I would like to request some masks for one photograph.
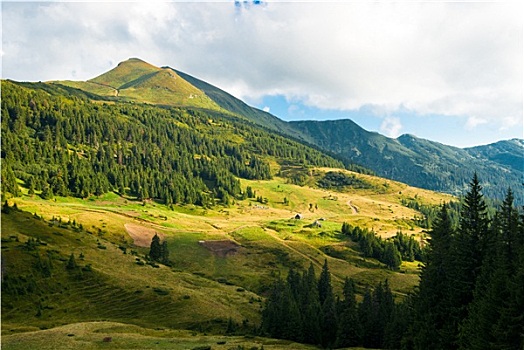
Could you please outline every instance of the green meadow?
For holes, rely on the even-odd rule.
[[[185,349],[212,344],[213,349],[228,349],[233,346],[296,349],[309,347],[266,339],[235,337],[235,331],[255,334],[260,324],[260,311],[272,283],[279,277],[285,278],[289,269],[304,270],[312,263],[318,274],[324,261],[328,260],[335,292],[340,293],[344,277],[349,276],[355,280],[359,291],[387,279],[396,297],[403,298],[418,282],[418,262],[404,262],[398,271],[390,271],[379,261],[361,256],[356,243],[341,234],[342,222],[371,229],[384,238],[393,236],[398,230],[423,238],[423,229],[415,225],[413,218],[421,214],[400,204],[402,199],[416,198],[424,204],[434,204],[449,201],[452,197],[365,175],[353,174],[371,184],[369,188],[333,190],[291,184],[288,179],[278,177],[265,181],[240,180],[243,188],[251,187],[257,197],[234,201],[231,205],[205,208],[190,205],[169,207],[153,201],[139,201],[113,193],[83,199],[58,197],[45,201],[36,195],[29,196],[26,189],[22,197],[8,199],[10,208],[2,213],[2,272],[4,280],[2,300],[2,344],[5,349],[45,348],[44,339],[53,339],[54,348],[120,348]],[[146,256],[149,250],[147,244],[135,245],[142,237],[147,242],[153,231],[167,241],[171,266],[148,263]],[[309,182],[324,173],[327,169],[314,169]],[[225,344],[218,344],[232,324]],[[105,335],[113,337],[110,345],[101,341]],[[67,268],[72,255],[75,262],[75,268]]]

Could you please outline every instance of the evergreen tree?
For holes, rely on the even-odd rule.
[[[326,258],[319,278],[318,285],[318,289],[319,301],[322,306],[326,299],[331,296],[334,301],[333,292],[331,282],[331,277],[328,265]]]
[[[66,269],[71,270],[75,269],[77,266],[74,255],[72,252],[71,254],[68,261],[66,265]]]
[[[289,339],[294,341],[301,342],[302,340],[302,331],[301,314],[295,298],[294,299],[293,292],[289,284],[287,284],[284,289],[283,293],[281,297],[281,318],[280,322],[281,332],[281,337],[285,339]]]
[[[303,313],[303,341],[310,344],[321,344],[321,322],[320,318],[321,314],[321,306],[319,301],[317,281],[313,264],[311,263],[307,271],[303,272],[301,283],[301,309]]]
[[[373,300],[372,293],[370,289],[366,288],[363,298],[362,302],[358,305],[358,316],[361,327],[362,333],[361,331],[362,345],[365,347],[375,347],[376,341],[374,340],[376,336],[375,320],[376,310]]]
[[[453,262],[449,256],[454,232],[446,204],[443,204],[433,226],[426,250],[426,261],[421,270],[418,291],[414,299],[415,318],[413,324],[413,338],[416,349],[443,349],[450,346],[449,341],[450,323],[449,314],[452,307],[449,303],[450,282],[450,275],[453,268]]]
[[[1,190],[3,194],[9,193],[15,197],[22,195],[20,190],[17,182],[16,177],[11,167],[6,160],[2,160],[1,168]]]
[[[150,247],[149,256],[151,260],[155,261],[159,261],[159,260],[162,256],[162,247],[160,243],[160,239],[156,232],[152,239]]]
[[[518,322],[518,316],[511,321],[506,316],[515,312],[511,305],[513,289],[511,283],[520,267],[514,263],[519,262],[518,251],[518,214],[513,205],[513,196],[511,190],[508,190],[506,198],[496,215],[491,228],[491,234],[496,238],[484,253],[484,258],[480,274],[476,281],[476,285],[473,294],[473,300],[468,307],[468,315],[461,325],[460,344],[462,349],[482,349],[495,347],[502,348],[510,348],[518,342],[514,336],[507,336]],[[518,290],[519,286],[514,286]]]
[[[453,244],[450,257],[454,263],[450,274],[449,295],[450,307],[448,317],[448,331],[445,337],[451,341],[450,348],[458,348],[458,343],[459,326],[468,314],[468,305],[473,301],[473,294],[483,261],[490,244],[490,238],[488,234],[489,222],[487,214],[487,206],[481,192],[482,188],[476,174],[470,184],[470,191],[466,194],[461,210],[460,223]]]
[[[402,261],[399,253],[394,243],[390,242],[386,242],[384,246],[384,250],[382,259],[381,259],[388,267],[389,268],[393,270],[397,270],[400,266]]]
[[[335,299],[333,293],[328,293],[322,305],[321,314],[322,314],[321,323],[321,333],[322,345],[326,348],[332,348],[335,344],[337,336],[337,330],[338,326],[337,317],[337,313]]]
[[[360,333],[361,335],[360,324],[358,318],[356,296],[355,285],[353,279],[346,278],[344,283],[343,292],[344,299],[340,302],[339,311],[339,321],[337,333],[337,341],[336,343],[337,347],[352,347],[357,346],[360,342]]]

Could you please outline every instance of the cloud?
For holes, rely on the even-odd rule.
[[[380,131],[387,136],[394,138],[398,137],[402,128],[401,120],[397,117],[386,116],[380,126]]]
[[[489,122],[485,119],[474,116],[472,116],[468,118],[465,125],[466,130],[472,130],[476,128],[477,126],[488,123]]]
[[[270,107],[269,106],[265,106],[263,109],[264,112],[268,112],[269,114],[270,110]]]
[[[324,109],[347,110],[369,109],[384,117],[402,109],[421,115],[442,115],[468,118],[467,127],[474,127],[484,121],[503,127],[506,119],[522,121],[522,84],[523,70],[522,5],[518,2],[392,2],[264,2],[259,4],[250,1],[238,3],[165,2],[99,3],[3,3],[3,77],[19,80],[89,79],[115,66],[118,62],[131,57],[139,57],[156,65],[168,65],[214,84],[238,97],[254,101],[268,95],[283,95],[290,102]],[[389,117],[387,130],[395,131]]]

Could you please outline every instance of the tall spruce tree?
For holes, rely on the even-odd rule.
[[[511,320],[505,317],[508,313],[514,313],[513,306],[510,306],[512,300],[512,287],[511,282],[518,273],[518,247],[517,243],[518,227],[518,212],[513,206],[513,196],[511,190],[508,190],[506,198],[496,215],[490,230],[495,239],[488,245],[484,253],[484,258],[480,274],[476,281],[476,285],[473,294],[473,299],[468,308],[468,315],[461,325],[460,344],[462,349],[511,348],[516,344],[514,336],[506,336],[511,333],[514,324],[518,324],[518,317]]]
[[[473,301],[473,291],[476,285],[476,281],[480,273],[482,264],[490,245],[491,241],[489,234],[489,221],[487,211],[487,207],[482,192],[482,188],[479,182],[477,175],[475,174],[470,184],[470,189],[464,199],[460,214],[460,222],[452,248],[450,257],[454,260],[453,268],[450,273],[449,298],[451,304],[449,311],[449,332],[445,336],[451,340],[450,348],[458,348],[458,342],[459,326],[468,314],[468,305]]]
[[[160,239],[156,232],[152,239],[150,247],[149,256],[151,260],[158,261],[162,256],[162,247],[160,243]]]
[[[330,274],[327,260],[326,258],[319,278],[318,285],[318,291],[320,304],[323,305],[325,300],[330,296],[333,297],[333,292],[331,282],[331,274]]]
[[[303,341],[310,344],[321,344],[321,307],[319,299],[318,287],[313,264],[311,263],[307,271],[304,272],[302,276],[301,287],[301,308],[303,316]]]
[[[346,277],[343,288],[343,293],[344,299],[339,304],[339,313],[336,347],[353,347],[359,345],[361,333],[360,324],[358,318],[356,296],[355,284],[353,280]]]
[[[415,315],[413,325],[413,341],[416,349],[443,349],[450,345],[449,341],[450,323],[449,314],[452,307],[449,303],[450,274],[454,267],[450,255],[454,232],[446,204],[443,204],[430,232],[426,254],[426,261],[421,269],[419,286],[413,302]]]
[[[328,347],[333,346],[336,340],[337,330],[337,319],[335,299],[331,283],[331,275],[329,271],[328,263],[326,259],[321,272],[318,283],[318,288],[319,302],[321,306],[322,313],[321,314],[321,342],[324,347]]]

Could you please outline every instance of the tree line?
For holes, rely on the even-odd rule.
[[[423,251],[418,241],[412,236],[408,236],[399,231],[392,239],[385,240],[378,236],[373,231],[366,228],[355,227],[345,222],[342,226],[341,231],[343,235],[350,237],[352,241],[357,242],[360,250],[365,257],[374,258],[383,263],[393,270],[397,270],[403,261],[415,261],[413,260],[423,261]]]
[[[432,226],[420,274],[420,284],[413,293],[402,300],[395,302],[387,281],[380,284],[372,291],[367,288],[360,303],[355,301],[355,283],[350,279],[345,280],[342,297],[334,296],[326,261],[318,281],[315,277],[313,266],[301,274],[291,270],[286,280],[279,279],[274,285],[262,314],[262,331],[271,336],[318,345],[326,348],[356,346],[395,349],[524,349],[524,214],[513,205],[513,192],[508,189],[505,199],[491,218],[476,174],[461,205],[458,225],[454,225],[446,204],[442,205]]]

